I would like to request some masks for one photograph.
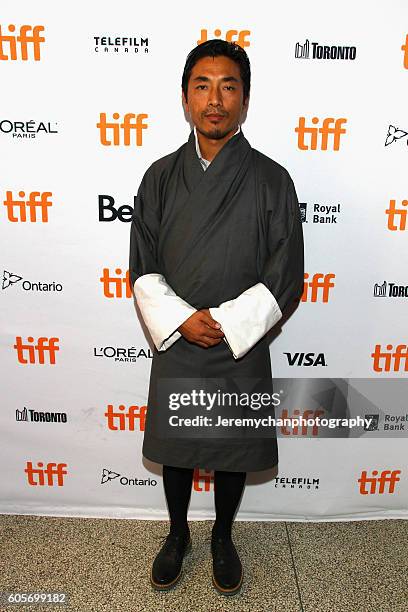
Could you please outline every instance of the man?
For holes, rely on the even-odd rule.
[[[242,132],[241,123],[248,109],[250,86],[250,64],[245,51],[236,44],[218,40],[210,40],[193,49],[187,57],[182,80],[182,101],[194,127],[187,142],[178,149],[153,163],[143,177],[137,196],[131,226],[129,269],[131,282],[141,313],[155,345],[150,380],[147,417],[143,445],[143,456],[163,465],[163,482],[170,518],[170,531],[151,568],[151,585],[159,591],[173,587],[181,576],[183,556],[192,547],[187,516],[194,467],[213,469],[216,518],[212,532],[213,584],[220,593],[230,595],[239,592],[243,576],[241,561],[231,537],[232,522],[242,494],[247,472],[268,469],[278,464],[277,436],[253,437],[245,427],[235,438],[226,432],[220,439],[209,433],[200,437],[166,435],[165,422],[169,423],[169,408],[161,392],[166,382],[199,379],[206,388],[214,381],[224,381],[225,389],[272,390],[272,377],[267,333],[280,318],[287,306],[300,299],[303,289],[303,235],[296,192],[291,177],[283,167],[251,147]]]

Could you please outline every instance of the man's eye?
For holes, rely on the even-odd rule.
[[[226,86],[227,89],[231,90],[235,90],[235,87],[233,86]]]
[[[198,85],[197,88],[204,88],[207,86],[205,85]]]

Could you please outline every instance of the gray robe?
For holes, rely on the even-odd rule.
[[[145,173],[138,191],[131,226],[129,270],[132,288],[138,277],[151,273],[162,274],[175,293],[196,309],[213,307],[232,299],[257,283],[263,283],[275,298],[282,312],[302,295],[304,276],[303,235],[299,208],[294,184],[288,172],[276,162],[251,147],[241,131],[225,143],[205,172],[196,153],[194,131],[178,150],[154,162]],[[186,380],[202,381],[203,388],[215,389],[219,380],[222,390],[273,393],[272,376],[268,342],[266,334],[241,358],[235,360],[226,342],[205,349],[181,337],[165,351],[154,350],[150,378],[147,414],[142,452],[145,457],[155,462],[182,467],[195,467],[233,471],[257,471],[272,467],[278,463],[278,447],[274,428],[255,433],[253,427],[238,427],[223,437],[208,428],[201,428],[199,436],[186,430],[172,434],[168,424],[169,410],[161,392],[173,381],[175,390],[183,390]],[[248,416],[249,409],[237,405],[224,411],[226,415]],[[273,406],[258,411],[255,416],[274,415]]]

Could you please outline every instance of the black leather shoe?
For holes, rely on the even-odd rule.
[[[236,549],[231,539],[212,537],[211,542],[211,550],[213,558],[213,572],[212,576],[213,584],[217,591],[225,595],[232,595],[238,592],[242,584],[243,574],[242,565]]]
[[[150,579],[152,586],[158,590],[166,590],[172,588],[178,581],[181,576],[184,555],[190,551],[193,544],[189,535],[187,540],[181,536],[177,536],[170,533],[167,536],[163,545],[156,557],[152,565]]]

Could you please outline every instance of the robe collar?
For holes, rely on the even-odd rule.
[[[231,181],[237,173],[243,162],[251,150],[251,146],[245,137],[241,127],[223,146],[211,162],[205,171],[199,159],[196,149],[196,141],[194,128],[190,133],[188,140],[185,145],[184,154],[184,167],[183,172],[187,187],[190,192],[205,178],[206,182]]]
[[[210,164],[212,162],[203,158],[201,152],[198,139],[196,126],[194,125],[193,131],[194,131],[196,149],[197,155],[201,164],[202,165],[204,170],[206,170]],[[240,125],[238,125],[238,130],[233,134],[236,135],[241,129]]]

